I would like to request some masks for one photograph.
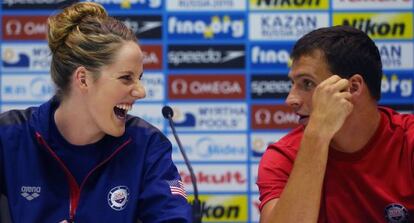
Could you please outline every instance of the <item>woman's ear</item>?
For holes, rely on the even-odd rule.
[[[87,77],[87,69],[85,67],[81,66],[77,68],[76,68],[74,72],[73,78],[74,84],[75,86],[81,89],[86,89],[88,85],[87,82],[88,82]]]

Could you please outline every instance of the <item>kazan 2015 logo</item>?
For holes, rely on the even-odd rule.
[[[119,186],[112,188],[108,194],[108,203],[111,208],[117,211],[121,211],[122,210],[126,207],[128,200],[129,195],[129,191],[128,187],[124,186]]]

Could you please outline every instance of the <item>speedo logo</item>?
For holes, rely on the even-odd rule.
[[[128,28],[132,30],[139,39],[160,39],[162,35],[162,29],[161,16],[115,16],[118,20],[122,21]]]
[[[41,191],[41,187],[37,186],[22,186],[21,189],[21,194],[26,200],[30,201],[40,196]]]
[[[327,9],[328,7],[328,1],[326,0],[251,0],[250,3],[250,8],[257,9],[305,9],[303,8],[312,9]]]
[[[169,46],[168,53],[168,62],[169,68],[204,68],[208,69],[221,68],[244,68],[245,61],[245,55],[244,46],[240,45],[219,45],[209,46],[205,45],[199,46],[190,45],[192,46],[180,45]]]
[[[202,15],[197,17],[196,21],[193,16],[170,16],[168,20],[168,33],[174,35],[172,34],[183,35],[200,35],[206,39],[210,39],[218,37],[218,35],[223,35],[228,36],[234,38],[240,38],[244,37],[245,32],[244,27],[244,21],[242,16],[232,16],[226,15],[218,16],[220,15],[210,16]],[[235,19],[231,18],[234,17]]]
[[[334,16],[334,25],[345,25],[354,27],[363,31],[369,35],[373,38],[412,38],[412,14],[406,13],[398,13],[370,14],[350,14],[341,13]]]

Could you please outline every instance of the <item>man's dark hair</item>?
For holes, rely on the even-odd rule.
[[[292,51],[291,58],[294,60],[298,59],[302,56],[311,54],[318,50],[322,53],[331,72],[340,76],[343,78],[348,78],[355,74],[360,74],[363,78],[367,85],[371,95],[374,99],[379,100],[381,96],[382,63],[379,51],[374,42],[367,34],[355,28],[348,26],[334,26],[330,27],[320,28],[310,32],[299,39],[294,46]]]

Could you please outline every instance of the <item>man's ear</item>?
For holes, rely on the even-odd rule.
[[[350,86],[349,85],[350,93],[353,95],[360,95],[362,92],[365,86],[364,85],[364,81],[363,77],[359,74],[355,74],[349,78],[349,82]]]
[[[74,85],[79,88],[82,89],[86,89],[88,85],[88,81],[87,76],[88,72],[86,68],[82,66],[79,66],[79,67],[75,69],[73,77],[74,79]]]

